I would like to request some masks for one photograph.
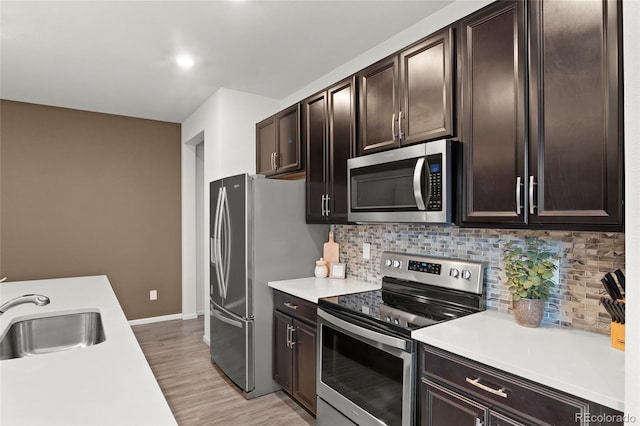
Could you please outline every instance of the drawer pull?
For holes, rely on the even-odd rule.
[[[289,302],[285,302],[284,305],[286,307],[290,309],[294,309],[294,310],[298,309],[298,305]]]
[[[503,387],[499,389],[495,389],[480,383],[480,378],[470,379],[472,378],[466,377],[465,379],[467,383],[468,383],[483,390],[488,392],[499,396],[505,398],[509,397],[508,396],[506,392],[506,388]]]

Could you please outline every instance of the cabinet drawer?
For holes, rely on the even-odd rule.
[[[517,414],[533,424],[552,425],[573,425],[589,411],[588,403],[518,378],[446,352],[430,347],[424,346],[421,363],[423,375],[444,383],[464,393],[483,401],[490,407],[495,407],[505,411]]]
[[[317,305],[308,301],[274,289],[274,308],[295,318],[303,320],[315,325],[317,321]]]

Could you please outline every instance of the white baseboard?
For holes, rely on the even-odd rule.
[[[134,320],[128,321],[129,325],[133,326],[134,325],[146,324],[159,322],[180,319],[189,319],[184,317],[182,314],[173,314],[171,315],[166,315],[162,316],[145,318]],[[196,318],[197,316],[192,317]]]
[[[189,320],[198,318],[199,314],[195,313],[191,313],[193,314],[182,314],[182,319],[185,320]]]

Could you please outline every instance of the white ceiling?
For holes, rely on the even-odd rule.
[[[5,99],[174,122],[181,122],[218,89],[222,87],[256,94],[280,100],[452,2],[452,0],[392,1],[14,1],[1,0],[0,5],[0,97]],[[175,57],[182,53],[192,54],[196,63],[191,70],[181,70],[175,63]]]

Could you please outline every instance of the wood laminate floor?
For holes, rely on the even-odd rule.
[[[238,389],[210,360],[209,346],[203,342],[204,328],[203,317],[191,320],[176,320],[133,326],[132,328],[165,397],[177,421],[180,426],[221,425],[277,425],[304,426],[315,425],[315,418],[281,391],[262,396],[251,400],[246,400]]]

